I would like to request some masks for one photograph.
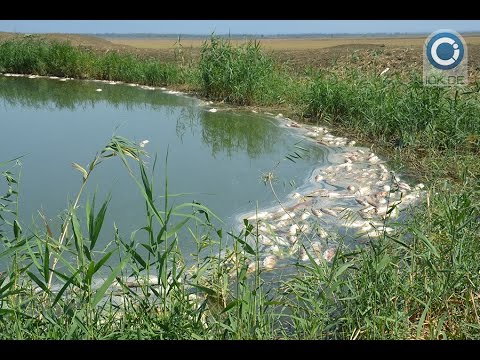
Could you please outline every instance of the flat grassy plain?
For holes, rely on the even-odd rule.
[[[66,34],[69,45],[48,42],[62,40],[61,34],[26,37],[0,33],[0,71],[136,82],[185,90],[203,98],[240,107],[281,112],[299,121],[328,126],[334,134],[353,138],[389,159],[391,167],[426,184],[425,200],[415,207],[405,223],[388,223],[398,231],[393,236],[386,233],[359,250],[339,248],[331,264],[312,255],[307,263],[298,265],[299,274],[273,285],[264,278],[257,249],[246,244],[246,234],[258,235],[258,225],[246,222],[244,232],[232,235],[235,244],[226,257],[199,258],[196,269],[186,271],[176,247],[176,232],[187,222],[173,222],[171,215],[178,207],[193,206],[194,238],[200,249],[209,249],[209,242],[222,242],[227,235],[210,223],[213,216],[203,204],[171,205],[166,194],[158,204],[150,175],[143,165],[143,150],[126,139],[113,137],[87,168],[75,164],[84,184],[102,161],[122,161],[129,176],[133,177],[146,203],[144,230],[150,235],[147,243],[137,244],[134,234],[115,234],[113,249],[96,249],[96,243],[108,205],[108,198],[96,212],[93,199],[86,201],[87,232],[78,224],[77,205],[84,202],[83,184],[73,205],[69,203],[61,230],[41,224],[34,234],[27,233],[19,220],[0,222],[0,258],[9,258],[9,266],[0,276],[0,338],[116,338],[273,339],[480,339],[480,165],[480,101],[478,36],[468,39],[470,83],[465,89],[434,88],[422,86],[421,38],[365,39],[325,39],[323,48],[317,40],[265,39],[260,45],[251,41],[241,46],[212,36],[206,43],[170,40],[170,48],[152,48],[152,39],[126,43],[124,39],[107,40]],[[0,158],[5,195],[0,196],[0,215],[15,210],[17,188],[15,163]],[[109,256],[118,256],[122,261],[98,289],[92,286],[93,275],[104,267]],[[123,306],[104,300],[106,291],[114,282],[123,295]],[[157,276],[153,284],[138,279],[146,272]],[[127,276],[135,278],[140,291],[131,291]],[[53,277],[61,285],[59,292],[50,290]],[[55,268],[57,261],[68,266],[64,273]],[[141,246],[148,251],[144,258],[136,250]],[[248,275],[250,261],[257,263],[252,274]],[[74,256],[76,267],[65,259]],[[391,191],[400,191],[393,180]]]

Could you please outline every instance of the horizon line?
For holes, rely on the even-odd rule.
[[[274,33],[270,34],[260,33],[220,33],[216,34],[215,32],[198,34],[190,33],[182,33],[178,32],[166,33],[134,32],[128,32],[124,33],[116,32],[22,32],[0,31],[4,33],[25,34],[29,35],[38,34],[55,34],[78,35],[113,36],[137,36],[142,35],[152,37],[156,36],[161,37],[175,36],[176,37],[180,36],[191,37],[199,37],[215,35],[222,37],[254,36],[269,37],[278,37],[282,36],[286,37],[311,36],[325,37],[338,36],[343,36],[347,35],[352,36],[365,36],[372,35],[376,36],[383,35],[392,35],[396,36],[401,35],[427,35],[431,32],[373,32],[357,33],[347,32],[325,33]],[[468,31],[456,31],[465,34],[480,34],[480,30],[470,30]]]

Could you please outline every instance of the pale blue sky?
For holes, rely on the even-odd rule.
[[[267,35],[278,34],[313,33],[393,33],[397,32],[406,33],[428,33],[441,29],[451,29],[461,33],[467,31],[480,31],[480,20],[0,20],[0,31],[30,33],[58,32],[71,33],[147,33],[170,34],[209,34],[213,31],[218,34],[263,34]]]

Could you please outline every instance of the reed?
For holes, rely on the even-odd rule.
[[[187,65],[167,64],[118,53],[98,54],[59,43],[45,43],[30,39],[7,41],[0,44],[0,71],[128,81],[151,85],[188,84],[206,97],[235,104],[263,106],[286,106],[291,112],[307,121],[325,122],[335,128],[372,141],[401,164],[414,164],[421,169],[417,175],[427,182],[427,201],[417,206],[405,222],[388,225],[396,228],[396,235],[385,234],[366,248],[350,249],[340,246],[332,263],[311,261],[298,265],[294,275],[272,282],[261,267],[258,246],[247,242],[247,236],[259,237],[256,226],[247,222],[240,233],[224,233],[215,216],[206,206],[196,203],[184,203],[174,206],[168,193],[168,175],[164,175],[165,193],[159,197],[154,186],[155,165],[149,170],[142,159],[145,155],[139,147],[125,138],[113,137],[88,166],[76,165],[82,183],[77,198],[64,212],[62,226],[54,230],[47,220],[31,229],[21,223],[17,208],[20,162],[14,161],[0,164],[3,194],[0,198],[0,263],[6,263],[0,275],[0,339],[51,339],[181,339],[480,339],[480,248],[480,193],[478,160],[480,141],[480,116],[478,82],[462,90],[424,87],[418,73],[412,72],[409,80],[353,70],[339,73],[313,70],[306,74],[292,74],[286,66],[276,65],[255,41],[236,48],[226,40],[213,37],[203,45],[200,63]],[[100,161],[107,161],[119,160],[140,191],[145,203],[145,223],[133,234],[120,234],[118,229],[104,229],[103,219],[108,211],[109,198],[104,199],[96,211],[97,198],[84,199],[83,188],[92,171],[101,171]],[[189,269],[178,247],[178,234],[183,228],[197,244],[194,267]],[[112,241],[104,248],[99,250],[96,239],[108,230]],[[252,262],[257,264],[253,272],[247,269]],[[85,216],[78,215],[81,208],[85,209]]]

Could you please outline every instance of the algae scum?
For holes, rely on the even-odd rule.
[[[326,128],[299,124],[280,115],[259,114],[249,111],[233,111],[165,89],[103,81],[80,81],[58,78],[7,76],[0,77],[0,112],[2,159],[7,160],[23,155],[19,211],[23,224],[39,223],[39,211],[57,225],[61,223],[59,216],[80,185],[79,173],[70,168],[72,162],[86,165],[114,133],[133,140],[142,146],[150,155],[150,166],[157,154],[158,188],[163,189],[165,176],[168,176],[168,193],[181,194],[179,202],[196,201],[207,206],[224,221],[223,227],[241,230],[246,219],[257,227],[260,234],[248,238],[252,244],[258,241],[263,268],[272,269],[283,263],[308,259],[305,249],[317,259],[331,260],[337,247],[343,242],[354,245],[394,231],[387,222],[395,221],[405,208],[420,196],[422,185],[409,185],[387,169],[383,161],[367,149],[358,147],[352,142],[329,134]],[[139,193],[119,163],[106,162],[88,185],[87,194],[97,192],[97,197],[112,195],[106,222],[112,230],[114,222],[122,234],[129,234],[142,226],[144,204]],[[186,234],[178,244],[185,254],[194,252],[197,245]],[[105,246],[111,239],[107,225],[102,236]],[[164,160],[168,149],[168,161]],[[256,266],[252,262],[250,272]]]

